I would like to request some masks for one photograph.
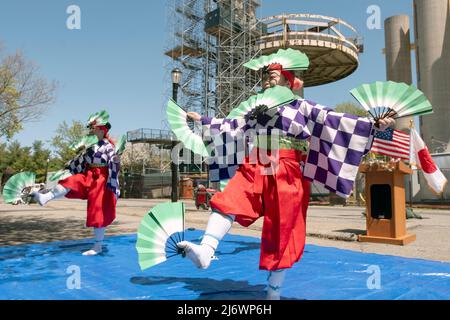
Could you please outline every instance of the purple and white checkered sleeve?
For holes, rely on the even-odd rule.
[[[218,134],[227,133],[233,137],[237,135],[242,134],[246,131],[252,127],[248,124],[244,118],[234,119],[228,119],[214,118],[203,116],[202,115],[201,119],[203,130],[209,136]]]
[[[117,199],[120,195],[119,175],[120,167],[120,161],[119,157],[115,152],[114,148],[110,145],[107,149],[109,173],[107,183],[107,187],[115,193]]]
[[[321,111],[317,110],[312,112],[321,116],[315,118],[315,124],[311,136],[311,140],[310,149],[304,171],[304,176],[309,179],[321,184],[326,188],[340,196],[346,198],[350,196],[357,173],[362,159],[371,143],[373,135],[373,124],[366,118],[359,117],[352,115],[321,109],[325,111],[325,114],[321,115]]]
[[[304,99],[299,99],[289,104],[284,106],[279,109],[279,116],[273,118],[268,121],[268,124],[280,130],[289,136],[302,140],[308,139],[312,133],[317,124],[321,124],[327,112],[332,110]]]
[[[84,154],[79,155],[71,161],[67,167],[71,174],[78,174],[84,172],[84,171],[86,164],[84,156],[86,154],[82,153]]]

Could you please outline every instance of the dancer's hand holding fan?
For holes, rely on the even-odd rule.
[[[258,114],[263,113],[289,103],[293,101],[297,98],[289,88],[282,86],[274,86],[276,87],[269,88],[262,92],[256,95],[251,96],[250,98],[240,104],[230,112],[227,118],[234,119],[244,118],[247,114],[251,118],[255,118]]]
[[[391,81],[383,82],[378,81],[371,84],[364,84],[350,91],[352,95],[369,114],[377,126],[384,123],[389,118],[396,119],[409,116],[415,116],[429,114],[433,112],[432,107],[426,96],[419,90],[413,86],[403,83],[399,83]]]
[[[166,113],[169,124],[171,129],[177,138],[179,140],[183,143],[185,147],[197,154],[198,154],[208,158],[209,154],[201,136],[194,133],[189,126],[187,120],[187,112],[172,100],[170,100],[167,105]]]

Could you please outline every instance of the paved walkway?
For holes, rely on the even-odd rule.
[[[365,232],[365,218],[361,213],[366,209],[355,207],[333,207],[311,206],[308,212],[307,227],[307,243],[317,245],[351,250],[360,252],[375,253],[450,262],[450,212],[445,210],[414,209],[416,213],[422,215],[423,219],[410,219],[406,221],[409,232],[417,235],[417,240],[406,246],[398,246],[357,242],[357,235]],[[92,238],[92,230],[85,228],[85,205],[84,201],[63,199],[50,202],[47,206],[42,208],[35,204],[27,206],[13,206],[5,204],[0,200],[0,246],[4,246],[88,238]],[[114,224],[107,230],[107,235],[134,234],[142,216],[158,203],[168,201],[167,199],[148,200],[144,199],[121,199],[118,204],[118,217]],[[192,200],[183,200],[186,204],[186,228],[205,229],[209,211],[196,210]],[[244,235],[259,237],[263,220],[259,220],[247,230],[234,223],[231,234]]]

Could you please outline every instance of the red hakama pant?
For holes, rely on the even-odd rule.
[[[240,165],[235,174],[223,191],[215,194],[210,201],[212,209],[221,213],[237,216],[235,221],[246,228],[262,216],[264,217],[261,240],[260,269],[273,271],[292,267],[294,263],[299,261],[304,251],[306,226],[306,214],[309,202],[310,192],[310,182],[303,178],[299,162],[303,159],[299,150],[279,150],[278,170],[272,175],[261,174],[261,170],[266,167],[259,162],[251,165],[247,156],[244,163]]]
[[[101,228],[109,226],[115,219],[116,215],[116,198],[114,192],[107,187],[107,183],[109,172],[108,167],[89,167],[84,173],[76,174],[58,182],[59,184],[71,190],[66,194],[66,198],[87,200],[87,217],[86,226],[88,227]]]

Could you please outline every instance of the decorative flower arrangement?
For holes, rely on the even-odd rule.
[[[378,156],[372,153],[371,152],[368,156],[363,159],[362,163],[363,165],[367,165],[369,170],[384,169],[382,170],[390,171],[390,172],[394,171],[401,159],[397,158],[392,158],[384,156]]]

